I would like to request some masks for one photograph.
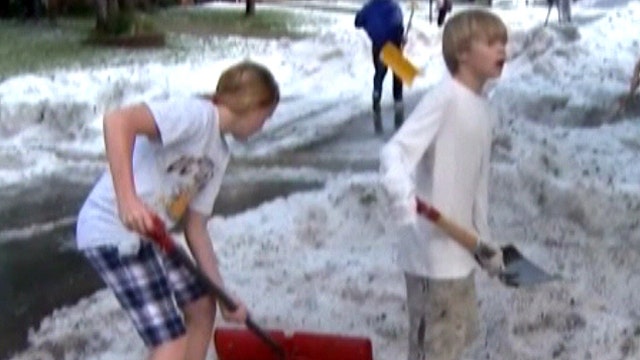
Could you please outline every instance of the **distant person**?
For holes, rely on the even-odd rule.
[[[437,0],[438,9],[438,13],[437,22],[438,27],[442,26],[444,23],[447,13],[451,12],[452,8],[452,0]]]
[[[115,295],[121,306],[129,315],[138,333],[150,351],[148,360],[204,359],[211,340],[216,310],[215,299],[185,266],[168,257],[145,236],[153,230],[155,216],[159,216],[171,230],[180,222],[188,246],[199,268],[215,283],[225,289],[207,227],[230,155],[224,135],[228,134],[241,142],[260,130],[279,102],[278,86],[269,70],[256,63],[245,61],[230,67],[221,74],[214,94],[202,97],[190,97],[148,102],[125,107],[106,114],[104,121],[104,135],[109,169],[97,182],[80,210],[77,223],[77,244]],[[221,305],[222,316],[229,321],[244,322],[247,315],[246,307],[238,300],[238,308],[233,313]]]
[[[507,29],[501,19],[489,11],[478,9],[457,12],[445,23],[442,41],[443,57],[451,77],[447,77],[424,96],[402,126],[381,150],[380,159],[381,182],[388,195],[400,242],[398,260],[405,275],[409,321],[409,360],[459,360],[466,348],[476,338],[478,329],[478,312],[474,273],[476,261],[491,275],[497,275],[504,267],[501,249],[492,244],[488,218],[488,199],[492,126],[497,120],[496,114],[482,94],[484,84],[489,80],[500,77],[506,58]],[[453,221],[478,233],[480,239],[473,253],[416,214],[416,196],[428,201]]]
[[[396,0],[368,0],[356,14],[355,23],[355,28],[364,28],[372,44],[372,59],[374,68],[373,89],[372,95],[374,130],[376,134],[381,134],[383,130],[381,114],[381,99],[383,82],[387,72],[387,67],[380,59],[380,53],[383,45],[389,42],[401,49],[404,44],[404,36],[403,13]],[[404,120],[403,91],[403,85],[401,79],[393,73],[394,123],[398,129]]]

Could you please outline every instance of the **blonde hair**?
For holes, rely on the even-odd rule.
[[[212,97],[216,103],[226,106],[229,110],[238,115],[242,115],[257,108],[273,106],[277,105],[280,99],[280,94],[278,84],[270,71],[262,65],[251,61],[243,61],[226,69],[221,75],[218,81],[215,93]]]
[[[506,43],[507,41],[507,30],[503,21],[496,15],[488,11],[480,9],[470,9],[456,14],[449,19],[445,25],[443,32],[442,47],[443,56],[447,67],[451,74],[456,74],[459,66],[458,59],[459,54],[470,49],[472,41],[477,40],[486,40],[491,43],[497,40]]]

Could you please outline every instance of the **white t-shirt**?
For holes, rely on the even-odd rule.
[[[491,241],[487,217],[489,168],[492,128],[497,118],[486,100],[454,79],[448,78],[426,94],[399,130],[381,150],[381,181],[393,201],[406,210],[406,216],[399,216],[407,221],[399,227],[401,239],[399,245],[398,260],[404,271],[420,276],[435,278],[459,278],[467,276],[477,265],[471,253],[428,221],[415,214],[415,195],[433,204],[444,215],[466,228],[475,231],[486,241]]]
[[[151,140],[145,136],[137,136],[133,152],[133,172],[136,191],[139,197],[157,213],[165,222],[167,228],[171,228],[183,216],[186,206],[206,216],[210,216],[229,160],[229,151],[226,141],[220,132],[217,110],[211,101],[198,98],[184,98],[164,101],[148,102],[147,106],[152,114],[159,132],[161,140]],[[139,245],[139,235],[126,229],[119,218],[111,173],[107,170],[97,182],[80,210],[76,230],[78,249],[84,249],[107,245],[116,245],[123,254],[136,252]]]

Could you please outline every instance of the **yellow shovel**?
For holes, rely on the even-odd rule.
[[[418,69],[405,57],[397,46],[390,42],[387,42],[383,47],[380,54],[380,57],[383,63],[389,67],[406,85],[411,86],[414,79],[418,73]]]
[[[414,65],[405,57],[400,49],[396,45],[391,42],[387,42],[381,50],[380,57],[381,61],[391,69],[406,85],[411,86],[412,82],[419,72],[415,65]],[[406,37],[411,26],[411,23],[416,5],[415,1],[411,1],[411,11],[404,37]]]

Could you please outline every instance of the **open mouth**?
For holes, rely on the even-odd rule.
[[[497,66],[501,68],[504,67],[505,61],[504,59],[501,59],[497,61],[496,64]]]

